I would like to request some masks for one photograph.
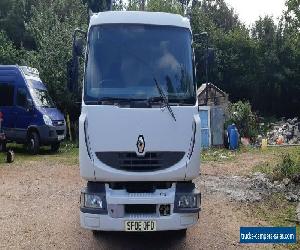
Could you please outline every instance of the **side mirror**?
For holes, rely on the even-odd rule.
[[[81,38],[75,38],[75,40],[73,42],[73,49],[75,56],[81,57],[83,56],[84,46],[84,40]]]
[[[67,65],[68,81],[68,88],[70,92],[76,92],[78,89],[79,66],[79,57],[83,57],[84,45],[85,44],[84,39],[86,39],[86,32],[83,31],[79,29],[75,29],[73,36],[73,44],[72,55],[72,59],[68,61]],[[78,37],[79,34],[82,37]]]
[[[34,108],[34,104],[32,99],[27,99],[27,109],[28,111],[32,111]]]

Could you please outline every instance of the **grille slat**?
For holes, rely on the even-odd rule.
[[[53,126],[61,126],[65,125],[65,124],[64,120],[53,120],[52,123],[53,121]]]
[[[152,171],[156,171],[168,168],[178,163],[183,157],[185,153],[183,152],[177,152],[161,151],[159,152],[148,152],[143,156],[139,156],[134,152],[96,152],[96,155],[100,161],[109,166],[113,168],[128,171],[133,171],[137,172],[139,171],[143,172]]]
[[[57,135],[63,135],[64,134],[64,130],[56,130]]]

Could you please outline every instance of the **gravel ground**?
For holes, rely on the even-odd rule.
[[[241,225],[258,225],[262,222],[244,216],[238,202],[231,201],[221,192],[211,191],[209,187],[204,187],[206,174],[195,180],[202,190],[202,210],[198,224],[188,230],[186,237],[182,237],[175,232],[141,233],[105,232],[96,237],[91,232],[81,228],[79,220],[79,197],[80,189],[86,183],[80,178],[78,165],[64,164],[57,162],[47,161],[47,157],[43,157],[41,161],[25,161],[21,164],[17,162],[11,165],[0,164],[0,249],[226,249],[249,248],[251,247],[239,244],[239,229]],[[258,246],[250,246],[256,250]]]

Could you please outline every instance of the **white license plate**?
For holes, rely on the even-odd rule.
[[[58,139],[59,141],[64,139],[64,135],[58,135]]]
[[[156,231],[156,221],[125,221],[125,231]]]

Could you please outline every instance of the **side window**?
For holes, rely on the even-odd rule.
[[[14,92],[14,86],[6,84],[0,83],[0,106],[13,106]]]
[[[18,88],[17,91],[17,99],[16,103],[18,107],[19,106],[26,108],[27,104],[27,93],[25,88]]]

